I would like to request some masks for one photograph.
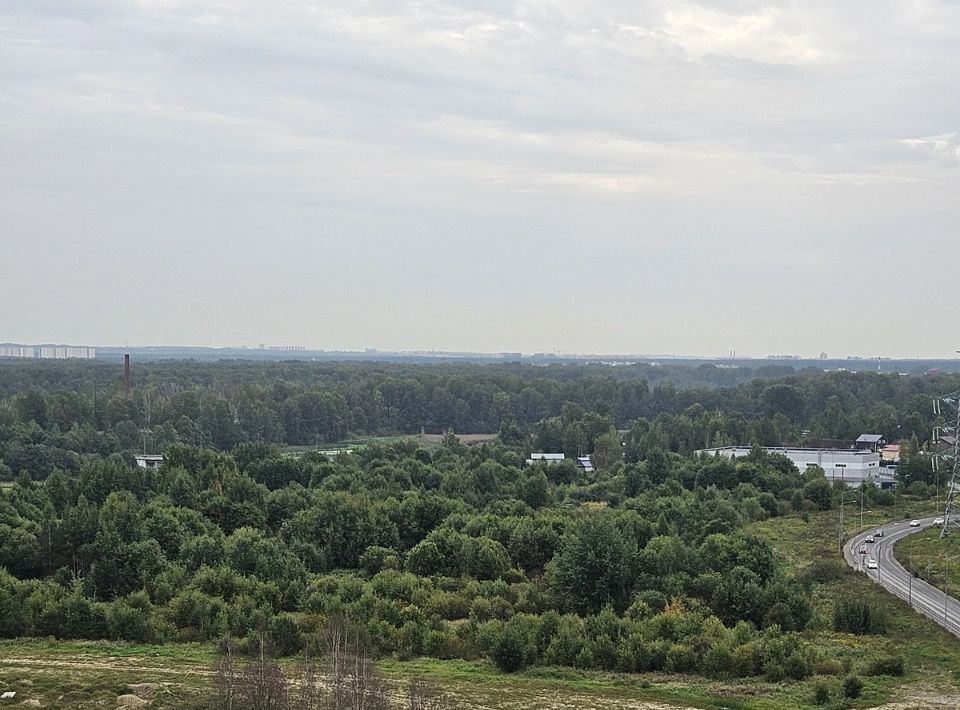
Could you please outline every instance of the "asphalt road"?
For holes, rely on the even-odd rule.
[[[934,518],[919,519],[920,527],[910,527],[909,521],[889,523],[877,528],[872,528],[852,537],[844,546],[844,556],[848,564],[855,569],[863,572],[886,590],[911,604],[914,609],[934,621],[960,639],[960,601],[918,578],[914,577],[893,558],[894,543],[910,535],[932,527]],[[884,531],[884,537],[876,537],[874,543],[866,543],[865,539],[878,530]],[[871,559],[876,560],[878,569],[869,569],[866,562]],[[867,547],[867,554],[859,554],[861,547]]]

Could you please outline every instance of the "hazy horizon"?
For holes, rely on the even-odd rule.
[[[592,358],[599,357],[622,358],[714,360],[768,360],[772,362],[798,360],[820,360],[821,353],[826,353],[826,360],[835,361],[852,359],[861,361],[960,360],[959,354],[940,356],[921,354],[910,355],[883,353],[866,354],[856,353],[758,352],[743,353],[677,352],[652,351],[638,352],[571,351],[551,349],[535,351],[524,351],[514,348],[463,350],[424,347],[412,348],[396,348],[371,345],[350,348],[338,347],[334,344],[316,345],[301,343],[154,343],[70,342],[53,339],[32,342],[1,340],[0,345],[6,344],[30,346],[48,345],[53,346],[84,347],[113,350],[132,349],[195,349],[270,351],[291,353],[291,358],[295,359],[297,352],[334,354],[338,353],[418,355],[422,354],[455,355],[497,355],[519,353],[525,356],[544,355],[565,358]]]
[[[483,352],[679,353],[707,357],[774,354],[954,358],[960,342],[948,333],[960,292],[952,267],[960,217],[960,4],[943,0],[886,0],[880,3],[540,1],[342,2],[309,5],[286,0],[215,5],[199,0],[7,0],[0,16],[0,341],[110,346],[119,343],[277,343],[335,350],[433,350]]]

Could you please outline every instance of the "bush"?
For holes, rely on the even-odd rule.
[[[713,678],[728,678],[734,673],[734,657],[730,650],[725,647],[721,646],[712,648],[705,655],[702,669],[704,674]]]
[[[887,618],[885,613],[882,609],[872,606],[868,601],[860,599],[842,599],[835,602],[833,614],[833,627],[835,631],[857,634],[883,634],[887,627]]]
[[[867,674],[873,676],[885,675],[892,676],[901,676],[904,672],[904,660],[902,656],[896,655],[887,655],[876,659],[870,663],[867,670]]]
[[[302,637],[300,629],[293,617],[287,614],[281,614],[272,618],[269,623],[269,633],[271,644],[276,653],[281,656],[289,656],[298,653],[302,647]]]
[[[846,677],[843,684],[843,689],[844,697],[851,699],[856,699],[861,695],[863,684],[862,680],[855,675],[851,675]]]
[[[796,680],[803,680],[807,678],[811,675],[811,665],[805,655],[798,651],[788,656],[784,664],[784,672],[787,677]]]
[[[359,566],[368,576],[372,576],[386,569],[394,570],[400,567],[399,557],[395,551],[389,548],[378,546],[372,546],[367,548],[360,557]]]
[[[831,658],[827,659],[820,659],[815,665],[815,675],[834,676],[839,676],[843,674],[845,669],[842,663],[836,659]]]
[[[818,705],[824,705],[830,701],[830,695],[831,695],[829,686],[824,682],[819,682],[814,685],[813,702]]]
[[[515,626],[508,624],[503,627],[501,632],[494,641],[490,652],[491,658],[499,669],[509,673],[518,671],[526,667],[527,657],[527,639],[521,630]]]
[[[684,644],[672,644],[666,654],[665,670],[669,672],[681,673],[692,672],[696,670],[697,662],[696,651],[691,647]]]
[[[732,659],[732,671],[735,676],[740,677],[749,677],[759,675],[761,670],[762,658],[758,645],[752,641],[734,648]]]
[[[829,558],[816,560],[806,571],[806,576],[810,581],[818,583],[826,583],[838,580],[847,574],[849,569],[846,564],[839,560]]]

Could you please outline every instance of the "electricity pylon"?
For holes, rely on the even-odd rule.
[[[934,444],[939,446],[932,460],[935,471],[939,471],[942,463],[944,472],[949,474],[946,495],[946,501],[940,538],[944,538],[950,531],[952,527],[960,526],[960,391],[937,397],[934,401],[934,414],[943,417],[943,423],[934,426],[932,440]]]

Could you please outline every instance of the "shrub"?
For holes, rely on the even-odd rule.
[[[857,634],[883,634],[887,627],[887,618],[885,613],[882,609],[872,606],[868,601],[861,599],[842,599],[835,602],[833,614],[833,627],[835,631]]]
[[[802,653],[798,651],[788,656],[784,664],[783,670],[786,676],[794,680],[802,680],[808,678],[811,674],[811,665],[806,656]]]
[[[697,662],[696,651],[691,647],[684,644],[672,644],[667,652],[666,657],[665,670],[678,673],[691,672],[696,670]]]
[[[826,583],[838,580],[847,574],[849,569],[846,564],[839,560],[827,558],[814,561],[806,571],[806,576],[810,581],[818,583]]]
[[[527,663],[528,639],[521,629],[512,624],[506,624],[493,643],[490,653],[492,659],[499,669],[509,673],[515,672],[524,668]]]
[[[272,618],[269,624],[269,635],[274,649],[278,655],[287,656],[296,654],[302,647],[302,637],[299,627],[293,617],[287,614],[281,614]]]
[[[843,689],[844,697],[851,699],[856,699],[861,695],[863,684],[862,680],[855,675],[851,675],[846,677],[843,684]]]
[[[367,548],[360,557],[359,566],[368,576],[372,576],[386,569],[398,569],[400,565],[399,557],[395,551],[389,548],[378,546],[372,546]]]
[[[883,675],[894,676],[901,676],[904,672],[904,660],[902,656],[896,655],[886,655],[872,661],[869,665],[867,670],[867,674],[873,676]]]
[[[705,655],[702,669],[704,674],[713,678],[728,678],[734,673],[734,656],[728,648],[721,646],[712,648]]]
[[[732,655],[732,671],[735,676],[740,677],[749,677],[758,675],[761,669],[762,657],[758,645],[752,641],[735,648]]]
[[[830,695],[831,695],[829,686],[824,682],[817,682],[814,687],[813,700],[816,705],[824,705],[830,701]]]
[[[835,676],[839,676],[843,674],[845,670],[844,666],[839,660],[830,658],[831,659],[820,659],[815,665],[815,675]]]

